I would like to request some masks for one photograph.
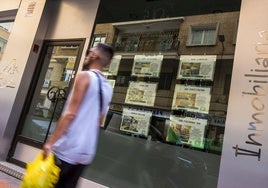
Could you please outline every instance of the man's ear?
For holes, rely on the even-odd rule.
[[[98,54],[95,53],[91,55],[90,58],[91,59],[93,59],[94,60],[99,58]]]

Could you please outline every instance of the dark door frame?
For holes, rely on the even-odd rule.
[[[13,138],[11,146],[8,153],[7,160],[8,161],[12,163],[16,164],[22,167],[24,167],[27,165],[25,163],[14,158],[13,157],[14,153],[15,153],[17,143],[21,143],[34,147],[41,149],[43,144],[44,143],[30,138],[25,137],[21,135],[20,134],[22,130],[24,122],[26,118],[27,112],[29,111],[31,104],[39,78],[41,72],[43,68],[43,64],[41,63],[37,63],[35,69],[28,91],[27,97],[24,102],[23,106],[23,110],[20,116],[18,124]],[[37,62],[43,62],[45,59],[45,55],[46,57],[48,47],[53,46],[58,46],[77,45],[79,46],[77,58],[76,58],[74,70],[77,72],[82,55],[85,43],[85,39],[81,39],[74,39],[52,40],[45,40],[42,48]],[[72,86],[73,82],[73,78],[70,82],[70,86]]]

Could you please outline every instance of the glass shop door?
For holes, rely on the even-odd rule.
[[[59,118],[73,82],[73,79],[77,70],[83,49],[84,41],[77,41],[55,42],[47,41],[43,48],[43,52],[41,55],[39,64],[40,64],[39,70],[37,70],[37,78],[32,82],[36,82],[32,92],[32,97],[29,96],[28,106],[26,105],[26,110],[20,124],[21,128],[18,137],[20,141],[29,140],[42,144],[53,130],[57,121]]]

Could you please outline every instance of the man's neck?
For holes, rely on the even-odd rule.
[[[102,72],[103,70],[104,69],[100,66],[93,64],[89,66],[89,70],[93,69],[98,70]]]
[[[104,76],[101,70],[97,69],[90,68],[90,69],[88,70],[97,72],[101,75]]]

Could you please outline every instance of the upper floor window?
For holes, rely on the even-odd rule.
[[[191,26],[190,29],[188,37],[187,46],[191,46],[208,45],[215,45],[216,43],[218,28],[218,24],[211,24],[207,25],[203,25]]]
[[[93,42],[92,40],[92,45],[91,46],[93,47],[97,45],[98,43],[102,43],[106,42],[106,36],[107,38],[106,34],[102,34],[98,35],[94,35]]]

